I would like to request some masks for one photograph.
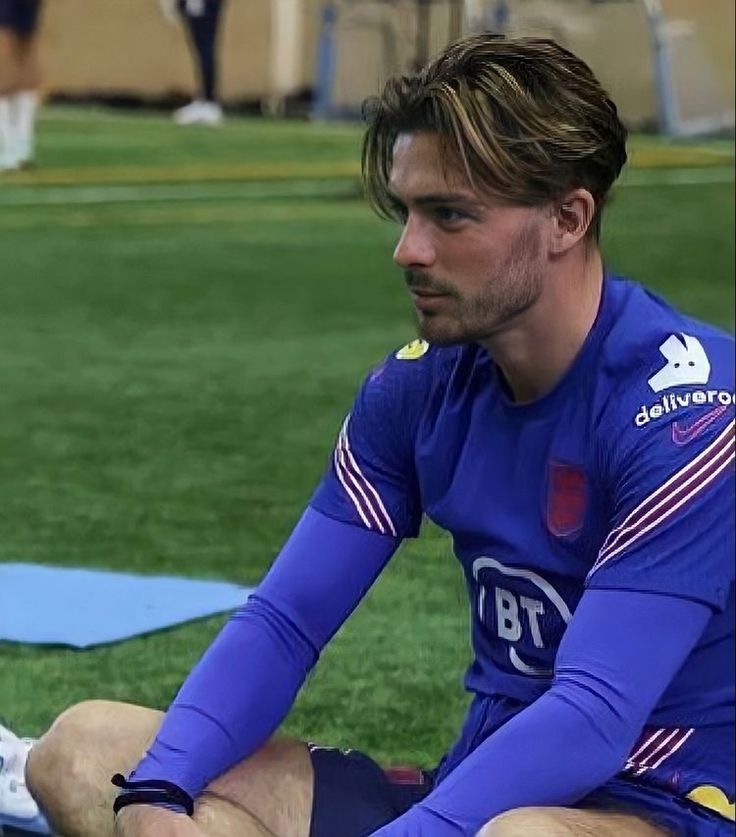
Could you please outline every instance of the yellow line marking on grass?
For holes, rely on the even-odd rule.
[[[262,181],[334,178],[339,177],[354,178],[360,176],[360,167],[358,161],[345,161],[298,163],[221,164],[199,164],[168,166],[118,166],[69,169],[63,168],[4,174],[3,181],[10,185],[79,185],[180,183],[210,181]]]
[[[175,204],[204,202],[211,203],[221,202],[235,208],[226,211],[237,211],[237,207],[252,201],[269,202],[287,199],[320,201],[360,199],[359,181],[326,178],[317,180],[270,181],[206,183],[178,183],[147,185],[84,185],[11,188],[0,192],[0,209],[38,207],[68,211],[74,207],[93,206],[122,206],[136,204]],[[734,183],[735,169],[729,167],[710,168],[627,170],[615,187],[660,187]]]
[[[629,150],[630,165],[638,169],[661,168],[701,167],[733,165],[734,159],[733,150],[727,150],[719,148],[710,148],[706,146],[684,146],[659,144],[650,146],[634,144]]]
[[[3,182],[9,185],[120,185],[206,182],[275,181],[305,179],[356,178],[360,176],[360,166],[358,160],[346,159],[342,160],[303,162],[268,162],[245,164],[229,163],[225,164],[197,163],[165,166],[149,165],[124,165],[42,169],[35,171],[3,174]],[[634,144],[630,152],[630,167],[636,169],[698,167],[722,167],[734,164],[733,150],[703,146],[651,145]]]

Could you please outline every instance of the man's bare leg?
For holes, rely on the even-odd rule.
[[[30,790],[54,827],[67,837],[113,837],[112,803],[116,792],[109,779],[116,771],[126,774],[136,765],[155,736],[163,716],[160,712],[128,704],[99,701],[89,701],[75,706],[63,713],[30,752],[27,770],[27,779]],[[208,837],[308,837],[311,816],[313,775],[311,760],[306,745],[289,740],[274,740],[250,758],[215,780],[197,802],[194,819]]]
[[[655,826],[636,816],[610,812],[565,808],[522,808],[507,812],[495,818],[481,829],[477,837],[622,837],[667,837],[668,832]]]
[[[17,38],[14,32],[7,28],[0,26],[0,97],[9,96],[17,91],[20,80],[18,69]]]
[[[35,36],[19,38],[17,45],[17,66],[16,89],[20,91],[38,91],[41,85],[41,73],[38,55],[38,42]]]

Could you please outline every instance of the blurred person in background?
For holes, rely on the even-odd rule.
[[[174,22],[180,17],[184,23],[192,50],[199,87],[198,94],[194,100],[174,113],[174,119],[177,124],[183,125],[198,124],[212,126],[220,125],[223,119],[223,112],[218,100],[217,81],[217,38],[224,0],[161,0],[162,8],[166,17]]]
[[[627,133],[614,104],[586,64],[551,40],[480,35],[455,43],[416,75],[392,78],[365,110],[368,124],[363,147],[364,184],[375,209],[398,223],[395,261],[412,300],[419,338],[391,354],[367,375],[341,428],[322,480],[290,537],[256,591],[231,619],[190,674],[165,716],[150,708],[91,700],[66,710],[32,749],[0,727],[18,782],[27,759],[27,790],[66,837],[726,837],[734,834],[734,337],[686,316],[635,282],[608,272],[599,241],[607,198],[627,159]],[[473,657],[464,684],[473,697],[459,735],[435,767],[385,767],[363,753],[274,736],[324,648],[385,568],[402,540],[418,536],[424,516],[449,533],[467,584]],[[420,687],[407,669],[391,697],[403,702]],[[386,690],[381,671],[371,672],[366,638],[366,675]],[[385,748],[393,746],[388,715]],[[376,711],[371,700],[356,711]],[[403,642],[397,630],[385,642]]]
[[[34,128],[40,82],[40,72],[37,54],[37,34],[41,0],[0,0],[0,171],[15,170],[29,166],[33,162],[34,148]]]

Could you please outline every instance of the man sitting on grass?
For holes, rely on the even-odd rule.
[[[732,835],[734,781],[733,574],[734,345],[730,337],[671,309],[665,302],[604,268],[599,243],[603,206],[626,159],[626,133],[612,102],[584,63],[551,41],[480,35],[454,44],[417,75],[393,79],[368,107],[363,161],[365,181],[374,204],[402,227],[395,252],[416,312],[420,339],[393,353],[367,376],[338,437],[329,469],[286,545],[249,602],[234,615],[188,678],[167,713],[125,705],[90,701],[64,713],[30,753],[26,775],[34,797],[63,834],[96,837],[433,837],[521,835]],[[274,736],[322,649],[359,602],[404,538],[417,536],[423,514],[451,533],[469,591],[474,659],[465,679],[473,700],[459,736],[436,768],[396,774],[366,756]]]

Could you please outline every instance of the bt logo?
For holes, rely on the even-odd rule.
[[[560,637],[573,615],[564,600],[551,584],[541,576],[529,570],[505,565],[495,559],[483,556],[475,559],[472,566],[474,578],[478,585],[477,605],[479,621],[508,645],[508,660],[516,670],[526,675],[550,677],[553,669],[533,665],[524,659],[524,647],[532,651],[544,652],[551,648],[553,658]],[[548,641],[544,638],[545,631],[548,635]]]

